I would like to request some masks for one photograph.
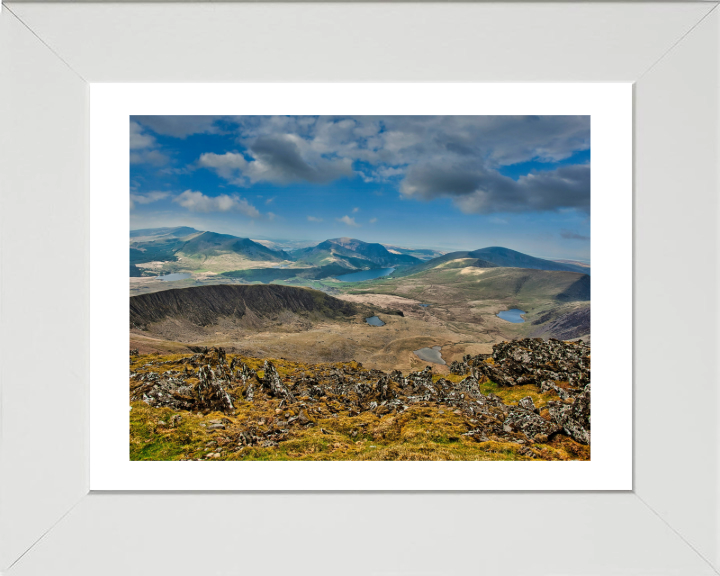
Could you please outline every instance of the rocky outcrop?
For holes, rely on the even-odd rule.
[[[212,370],[209,366],[202,367],[198,372],[199,383],[195,386],[194,391],[197,398],[196,409],[214,411],[222,411],[228,413],[234,413],[234,407],[233,401],[225,388],[227,381],[222,378],[225,374],[222,365],[219,365],[217,373]]]
[[[270,403],[278,417],[261,425],[250,421],[237,438],[238,445],[263,445],[268,442],[278,443],[285,440],[293,427],[315,426],[314,414],[336,415],[342,410],[352,416],[371,411],[377,416],[405,413],[412,405],[434,406],[445,411],[449,409],[464,420],[468,430],[464,435],[480,443],[491,440],[524,444],[543,443],[557,434],[564,434],[582,444],[590,444],[590,347],[581,343],[524,339],[495,345],[492,355],[467,356],[453,367],[456,372],[465,372],[463,380],[455,381],[433,375],[431,367],[404,375],[398,371],[388,373],[364,368],[358,363],[312,365],[303,370],[278,369],[273,362],[265,359],[261,371],[252,370],[236,355],[229,363],[223,350],[218,348],[176,360],[146,363],[131,374],[131,401],[141,400],[150,405],[207,413],[215,411],[233,414],[239,402]],[[537,405],[529,395],[512,404],[507,404],[494,394],[483,393],[483,383],[489,380],[502,386],[533,385],[538,393],[550,394],[558,399]]]
[[[478,375],[481,379],[491,381],[501,386],[514,386],[530,384],[538,387],[542,393],[555,393],[561,401],[549,403],[548,410],[553,426],[549,428],[543,423],[528,415],[538,413],[530,397],[523,398],[518,405],[523,411],[514,410],[506,424],[509,430],[521,430],[529,436],[548,435],[560,430],[580,443],[590,444],[590,345],[580,341],[573,342],[554,339],[546,341],[539,338],[528,338],[521,340],[500,343],[493,346],[493,353],[489,355],[465,356],[462,362],[453,362],[450,366],[451,373]]]
[[[283,383],[274,365],[266,360],[263,369],[264,375],[260,382],[272,397],[284,399],[290,403],[295,402],[295,399],[293,395]]]
[[[552,339],[545,341],[539,338],[528,338],[494,345],[492,355],[465,356],[462,362],[453,362],[450,367],[451,371],[456,374],[477,374],[501,386],[511,386],[531,384],[541,387],[545,381],[550,386],[562,381],[567,387],[582,388],[590,381],[590,346],[582,341],[569,342]]]
[[[165,374],[161,376],[157,373],[151,372],[137,377],[131,390],[131,401],[141,400],[152,406],[162,407],[164,406],[182,410],[195,410],[198,399],[194,391],[194,386],[183,378]]]
[[[449,365],[450,372],[453,374],[462,375],[468,374],[471,368],[479,366],[482,363],[489,358],[492,358],[492,354],[479,354],[474,356],[468,355],[464,355],[462,362],[454,361]]]

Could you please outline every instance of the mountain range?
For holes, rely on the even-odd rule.
[[[294,276],[319,279],[355,271],[394,267],[394,277],[404,277],[438,267],[521,268],[525,269],[590,273],[590,267],[569,261],[555,261],[538,258],[503,247],[490,247],[469,251],[458,251],[440,255],[436,250],[416,250],[366,242],[348,237],[329,239],[312,246],[293,250],[274,249],[255,240],[183,226],[134,230],[130,234],[130,276],[149,276],[178,271],[206,272],[249,280],[266,282],[290,278]]]

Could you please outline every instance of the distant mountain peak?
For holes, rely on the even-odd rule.
[[[326,242],[333,244],[339,245],[345,247],[361,246],[371,244],[358,239],[347,237],[342,237],[338,238],[330,239],[326,240]]]
[[[470,265],[476,267],[492,267],[519,268],[539,270],[573,272],[590,275],[590,268],[538,258],[507,248],[499,246],[493,246],[470,251],[464,251],[452,252],[396,273],[396,276],[413,274],[434,268],[454,260],[467,259],[476,259],[476,262]]]
[[[325,240],[314,246],[292,252],[298,261],[314,264],[336,262],[353,269],[362,269],[384,267],[393,267],[401,265],[413,265],[422,261],[414,256],[389,252],[386,247],[379,243],[370,243],[350,237],[339,237]]]
[[[503,267],[515,267],[519,268],[578,272],[588,274],[590,268],[583,268],[577,265],[567,264],[535,257],[508,248],[497,246],[492,246],[472,251],[468,253],[471,257],[482,259]]]

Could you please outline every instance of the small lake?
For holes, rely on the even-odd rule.
[[[441,346],[435,346],[431,348],[422,348],[413,352],[420,358],[425,361],[440,364],[446,364],[441,355]]]
[[[386,324],[379,318],[380,317],[375,316],[373,316],[365,319],[368,324],[372,326],[382,326]]]
[[[419,306],[424,307],[428,307],[431,305],[423,303],[422,303],[420,304],[419,305]]]
[[[378,269],[362,271],[336,276],[335,279],[345,282],[357,282],[375,279],[391,274],[396,268],[381,268],[383,269]]]
[[[165,281],[172,281],[183,280],[191,277],[191,274],[187,273],[172,273],[166,275],[156,277],[160,280]]]
[[[498,317],[509,322],[516,323],[522,323],[526,320],[520,316],[526,314],[526,312],[519,309],[509,309],[511,310],[502,311],[498,313]]]

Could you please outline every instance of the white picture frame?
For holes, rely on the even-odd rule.
[[[0,570],[9,574],[243,573],[460,574],[471,572],[525,574],[715,574],[720,564],[716,349],[718,329],[701,314],[687,316],[687,284],[712,318],[717,306],[718,89],[718,14],[716,2],[578,4],[36,4],[17,2],[5,5],[0,16],[0,82],[3,86],[0,184],[2,399],[2,476],[0,484]],[[314,82],[319,81],[548,81],[633,82],[635,95],[634,474],[633,491],[572,493],[472,492],[436,493],[88,493],[89,275],[88,84],[100,82],[190,81],[194,82],[261,81]],[[520,529],[526,517],[547,535]],[[553,551],[549,535],[561,535],[562,545]],[[450,553],[465,547],[482,553]]]

